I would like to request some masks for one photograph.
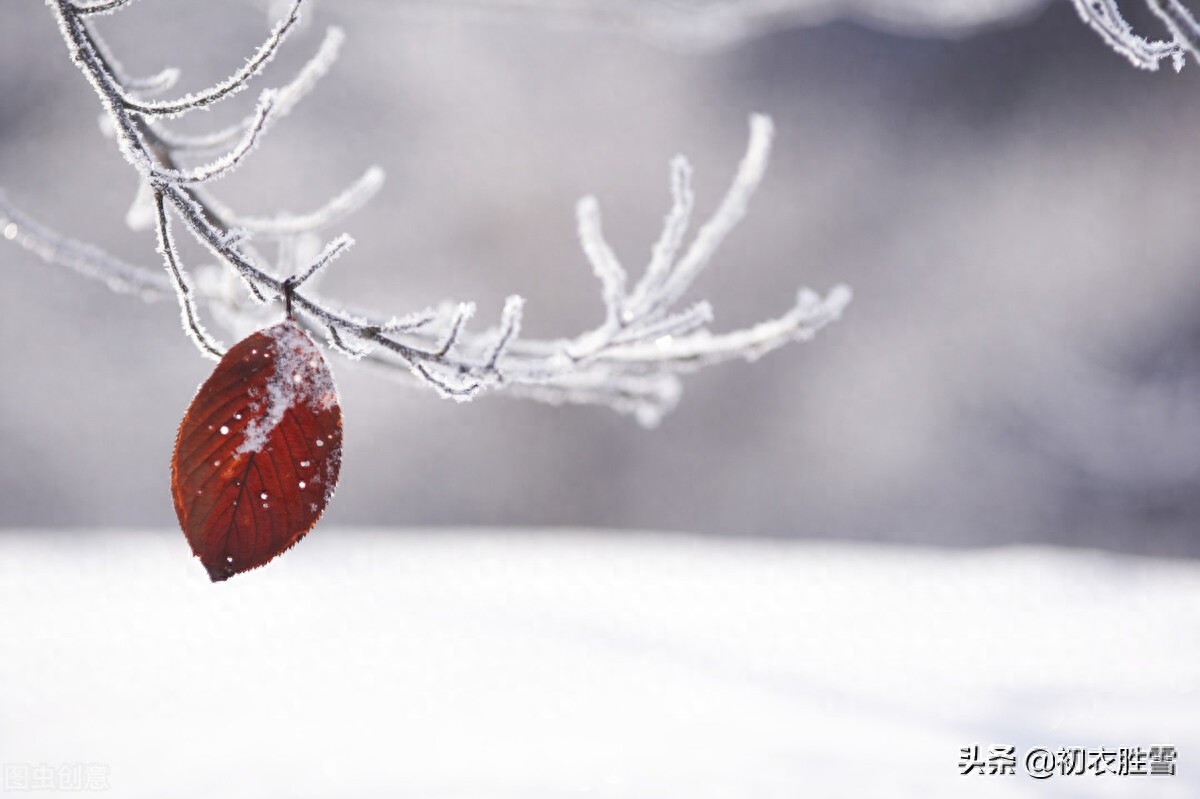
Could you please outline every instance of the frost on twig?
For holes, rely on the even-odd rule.
[[[137,294],[148,300],[169,296],[172,290],[170,279],[160,271],[125,263],[92,245],[62,236],[37,222],[13,205],[4,193],[0,191],[0,236],[21,246],[48,262],[70,268],[85,276],[103,281],[110,289],[117,292]]]
[[[200,316],[202,302],[214,319],[235,332],[262,320],[268,302],[280,300],[286,284],[293,288],[292,307],[299,320],[341,354],[417,380],[445,396],[465,401],[490,388],[549,402],[602,403],[653,425],[679,398],[678,374],[734,358],[753,359],[787,342],[806,339],[840,316],[850,299],[850,289],[840,285],[823,297],[806,289],[778,317],[739,331],[712,333],[713,307],[703,300],[680,308],[679,303],[743,215],[765,172],[772,139],[772,122],[762,115],[751,118],[749,145],[725,198],[687,244],[694,206],[689,163],[680,156],[670,163],[671,206],[645,270],[635,281],[603,236],[599,203],[588,196],[577,207],[580,244],[601,285],[604,314],[597,326],[570,339],[540,340],[520,337],[525,305],[519,296],[507,298],[495,327],[477,332],[468,328],[475,304],[455,303],[387,319],[344,308],[315,294],[316,277],[354,243],[343,234],[322,245],[319,234],[370,199],[382,184],[383,174],[376,166],[319,210],[299,216],[245,218],[210,195],[207,185],[241,163],[275,121],[286,115],[330,68],[342,43],[341,31],[331,30],[308,64],[283,88],[263,92],[254,113],[238,124],[208,135],[186,137],[169,129],[165,120],[212,104],[243,90],[295,28],[303,0],[291,0],[286,15],[251,59],[232,77],[206,90],[168,101],[146,99],[171,88],[179,72],[169,69],[145,80],[127,76],[97,34],[92,17],[124,8],[122,0],[46,0],[57,17],[71,56],[100,96],[111,134],[141,179],[138,196],[126,219],[132,228],[155,228],[166,275],[125,264],[92,247],[63,238],[23,215],[0,195],[0,233],[47,259],[104,280],[113,288],[151,296],[174,290],[185,329],[204,355],[218,358],[223,348],[206,330]],[[176,245],[176,228],[189,232],[223,268],[188,270]],[[275,246],[273,264],[255,246],[256,237]],[[182,162],[201,154],[211,158],[207,164],[186,167]]]
[[[1137,67],[1155,71],[1163,59],[1170,58],[1176,71],[1183,69],[1187,53],[1200,56],[1200,24],[1190,10],[1178,0],[1145,0],[1148,7],[1167,29],[1170,38],[1160,40],[1148,39],[1135,32],[1121,13],[1117,0],[1072,0],[1080,16],[1107,44]]]

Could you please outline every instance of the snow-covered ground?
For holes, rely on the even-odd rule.
[[[733,542],[664,535],[423,531],[392,533],[321,529],[267,568],[212,586],[179,534],[11,532],[0,535],[0,755],[7,777],[36,766],[101,765],[114,797],[689,797],[1196,797],[1200,790],[1200,564],[1051,549],[957,551],[789,542]],[[958,776],[959,749],[972,744],[1046,748],[1175,745],[1180,753],[1175,777],[1054,776]]]

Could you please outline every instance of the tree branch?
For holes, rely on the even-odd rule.
[[[73,60],[97,92],[123,154],[144,180],[130,220],[154,225],[166,276],[116,261],[95,248],[62,238],[16,211],[0,196],[0,233],[44,257],[106,281],[115,288],[148,294],[174,288],[185,329],[204,355],[218,357],[222,348],[204,329],[195,299],[204,299],[218,318],[240,327],[265,321],[265,303],[280,300],[287,284],[296,316],[313,331],[325,331],[331,347],[349,357],[394,372],[408,373],[445,396],[465,401],[490,388],[549,402],[600,403],[652,424],[674,406],[680,392],[677,375],[733,358],[753,359],[789,341],[806,339],[840,315],[850,300],[850,289],[839,285],[824,297],[803,289],[793,307],[777,318],[723,335],[709,331],[713,307],[704,301],[676,311],[676,305],[741,218],[764,175],[771,144],[772,125],[764,115],[751,118],[749,144],[733,182],[718,208],[687,248],[683,248],[694,204],[689,163],[680,155],[671,162],[671,207],[644,274],[631,290],[626,269],[602,235],[598,201],[586,197],[578,206],[580,242],[603,287],[604,321],[571,339],[541,340],[520,338],[524,305],[520,297],[508,297],[495,328],[475,333],[466,328],[475,305],[459,303],[383,320],[372,314],[343,309],[312,292],[312,279],[353,243],[345,235],[313,247],[316,232],[333,224],[368,200],[382,184],[383,172],[376,167],[314,214],[263,219],[243,217],[208,194],[206,185],[242,161],[274,120],[287,113],[332,66],[343,37],[332,29],[315,55],[285,88],[265,92],[252,118],[208,136],[183,137],[164,129],[158,119],[209,105],[243,90],[294,29],[303,0],[297,0],[244,68],[211,88],[172,102],[142,102],[135,94],[165,89],[179,73],[168,69],[152,79],[139,81],[126,77],[92,26],[90,15],[122,9],[128,3],[49,0]],[[193,281],[175,245],[172,223],[179,223],[238,279]],[[277,242],[279,253],[273,270],[252,247],[255,234]],[[179,155],[230,149],[205,166],[183,169]]]
[[[1072,0],[1079,15],[1112,49],[1124,56],[1136,67],[1156,72],[1162,59],[1171,58],[1176,72],[1184,67],[1186,53],[1197,54],[1196,45],[1200,40],[1200,30],[1191,14],[1176,0],[1146,0],[1149,7],[1166,25],[1172,36],[1170,40],[1150,40],[1136,33],[1122,15],[1117,0]]]

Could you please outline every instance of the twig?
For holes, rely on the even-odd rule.
[[[587,197],[578,205],[580,241],[601,283],[605,314],[599,326],[567,340],[521,339],[523,301],[509,296],[495,330],[473,333],[466,328],[475,305],[464,302],[379,321],[371,314],[342,309],[312,293],[312,278],[350,246],[350,237],[339,236],[322,248],[308,244],[315,234],[364,204],[382,185],[382,171],[375,167],[318,211],[301,216],[243,217],[208,194],[206,185],[242,162],[271,124],[286,114],[330,68],[342,42],[341,32],[332,29],[315,55],[285,88],[264,93],[253,116],[236,125],[206,136],[181,136],[166,129],[160,120],[210,105],[245,89],[296,26],[304,0],[297,0],[249,62],[229,79],[173,102],[147,101],[138,95],[161,91],[173,84],[179,72],[167,69],[151,79],[137,80],[125,75],[93,27],[91,16],[124,8],[128,3],[49,0],[72,58],[98,93],[122,153],[143,178],[142,201],[130,215],[131,222],[145,219],[155,227],[167,277],[119,262],[96,249],[58,236],[11,208],[0,194],[0,232],[42,256],[124,289],[146,293],[174,288],[185,329],[205,356],[218,357],[222,349],[204,330],[194,299],[204,298],[219,318],[239,324],[263,317],[267,300],[288,297],[289,311],[315,331],[323,331],[334,349],[353,359],[411,374],[443,395],[465,401],[490,388],[544,401],[606,404],[651,425],[675,405],[680,391],[676,375],[733,358],[753,359],[789,341],[806,339],[840,315],[850,300],[850,289],[839,285],[824,297],[803,290],[792,308],[777,318],[730,334],[711,333],[712,307],[703,301],[681,311],[673,309],[739,221],[765,172],[773,127],[765,116],[752,117],[749,147],[721,204],[685,251],[684,244],[694,204],[688,162],[680,155],[671,162],[671,206],[643,277],[630,289],[627,272],[602,234],[598,201]],[[244,297],[208,279],[194,285],[175,245],[172,227],[177,221],[219,261],[240,278]],[[278,262],[270,270],[252,246],[256,234],[278,242]],[[180,156],[230,149],[203,167],[183,168]],[[321,250],[305,264],[299,256]]]

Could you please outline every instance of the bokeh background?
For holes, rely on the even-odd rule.
[[[258,85],[282,82],[335,23],[349,35],[340,65],[239,171],[214,188],[227,203],[252,214],[313,208],[375,162],[389,173],[383,193],[345,226],[360,244],[326,279],[325,294],[391,315],[447,299],[475,300],[486,325],[509,292],[527,296],[527,333],[564,336],[595,323],[602,311],[595,282],[574,238],[573,202],[587,192],[599,196],[611,241],[629,265],[644,262],[668,203],[667,160],[680,151],[694,162],[700,212],[714,208],[743,150],[749,113],[772,114],[778,131],[772,166],[749,214],[694,292],[715,302],[718,329],[744,325],[787,308],[796,287],[851,283],[857,295],[842,323],[754,364],[735,363],[689,377],[681,406],[652,432],[603,408],[548,407],[491,394],[464,406],[394,383],[350,361],[334,362],[346,416],[346,460],[328,524],[390,526],[468,525],[683,530],[715,535],[884,540],[970,546],[1030,541],[1166,555],[1200,555],[1200,224],[1200,69],[1140,73],[1102,44],[1065,1],[725,3],[412,3],[323,1]],[[176,307],[130,299],[11,247],[0,251],[0,527],[171,527],[167,468],[177,421],[210,366],[180,332]],[[153,238],[122,226],[136,178],[98,128],[99,103],[69,58],[44,4],[8,2],[0,13],[0,184],[33,215],[134,262],[154,263]],[[132,72],[180,65],[189,90],[230,74],[268,29],[268,2],[154,0],[103,21],[103,33]],[[254,91],[198,120],[213,127],[246,112]]]

